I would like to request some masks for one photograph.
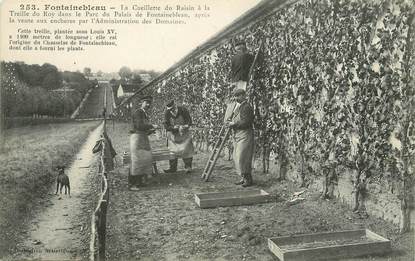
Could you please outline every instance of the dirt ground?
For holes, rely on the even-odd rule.
[[[253,176],[255,184],[253,188],[262,189],[274,196],[274,202],[256,205],[207,209],[200,209],[195,203],[194,194],[201,192],[213,192],[245,190],[233,184],[238,178],[233,169],[232,162],[220,158],[209,183],[203,182],[200,178],[208,154],[200,152],[194,157],[194,171],[190,174],[184,174],[182,162],[179,161],[179,171],[174,174],[161,174],[161,182],[154,181],[140,191],[128,191],[127,186],[127,167],[122,165],[121,156],[123,151],[128,151],[128,128],[126,124],[115,124],[114,126],[108,125],[109,134],[118,153],[116,170],[110,177],[110,200],[107,224],[107,260],[279,260],[268,250],[267,238],[297,234],[367,228],[391,240],[393,247],[392,253],[383,257],[368,257],[352,259],[356,261],[377,260],[381,261],[392,260],[412,261],[414,254],[411,249],[413,245],[413,235],[407,234],[402,236],[397,233],[397,228],[381,220],[355,214],[347,207],[334,200],[330,201],[320,199],[318,191],[308,191],[304,194],[306,201],[287,207],[286,202],[294,192],[301,190],[297,185],[287,181],[278,182],[273,174],[265,174],[255,171]],[[152,137],[152,148],[165,146],[165,140]],[[168,162],[159,162],[159,169],[168,168]]]
[[[56,183],[49,186],[48,192],[40,196],[34,204],[35,208],[33,209],[29,219],[22,224],[18,224],[22,227],[15,245],[9,251],[9,255],[3,256],[1,260],[87,260],[89,253],[90,225],[92,213],[98,201],[99,187],[97,156],[92,154],[92,149],[102,130],[102,124],[88,138],[74,158],[72,162],[68,162],[67,168],[65,172],[69,176],[71,187],[71,196],[63,194],[55,195],[56,187]]]
[[[100,188],[100,180],[97,174],[97,155],[92,155],[92,148],[99,136],[101,130],[90,133],[99,125],[99,121],[87,121],[56,124],[48,124],[10,129],[6,134],[5,151],[0,157],[0,260],[88,260],[89,250],[91,216],[97,205]],[[97,93],[91,97],[94,102],[88,101],[87,104],[94,103],[83,111],[92,115],[101,115],[104,104],[104,92],[107,96],[107,112],[112,114],[113,96],[109,85],[104,85],[99,88]],[[54,194],[56,189],[56,172],[54,168],[58,165],[67,165],[66,172],[71,182],[71,198],[64,196],[60,197]]]
[[[99,181],[96,179],[98,171],[98,155],[92,154],[92,149],[102,132],[102,125],[92,132],[75,157],[73,162],[67,166],[65,173],[69,176],[71,187],[71,196],[63,194],[55,195],[56,189],[54,185],[48,195],[47,203],[42,205],[42,211],[38,211],[31,221],[22,241],[17,244],[14,259],[72,260],[77,259],[87,259],[89,251],[89,240],[90,222],[93,210],[96,206],[98,199],[98,195]]]
[[[6,259],[18,260],[16,255],[21,254],[23,247],[19,248],[19,244],[26,240],[33,226],[37,225],[34,218],[48,209],[57,199],[54,194],[56,173],[53,168],[60,164],[69,166],[74,159],[74,157],[90,132],[99,125],[98,121],[77,123],[50,124],[8,129],[6,147],[8,151],[0,155],[0,222],[0,260]],[[52,219],[59,221],[59,217],[53,215]],[[76,193],[77,189],[75,185],[72,192]]]

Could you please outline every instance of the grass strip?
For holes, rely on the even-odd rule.
[[[56,173],[54,169],[57,165],[69,164],[89,135],[100,123],[96,121],[94,122],[78,122],[38,125],[11,129],[6,131],[5,151],[0,155],[0,229],[0,257],[8,255],[13,252],[16,242],[23,231],[27,222],[31,218],[34,211],[42,200],[46,198],[50,192],[51,185],[55,180]]]

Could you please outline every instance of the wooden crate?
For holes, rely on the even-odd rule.
[[[271,238],[268,239],[268,246],[271,252],[277,256],[280,261],[302,261],[331,260],[341,258],[348,258],[369,255],[379,255],[391,252],[391,242],[379,235],[369,230],[362,230],[355,230],[336,232],[317,233]]]
[[[153,162],[155,162],[167,160],[175,159],[176,157],[174,153],[169,151],[168,149],[159,149],[157,150],[153,150],[152,152]]]
[[[174,153],[169,151],[168,149],[160,149],[156,150],[153,150],[152,153],[153,160],[154,164],[155,162],[168,160],[175,159],[176,157]],[[126,165],[131,163],[131,157],[128,152],[124,152],[122,158],[123,165]]]
[[[272,201],[272,196],[263,190],[255,189],[257,190],[245,190],[230,192],[209,193],[205,193],[195,194],[195,200],[197,204],[200,208],[210,208],[228,206],[248,205],[253,204],[257,204],[264,203]]]

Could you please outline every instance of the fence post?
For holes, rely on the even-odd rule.
[[[100,240],[101,242],[100,233],[100,227],[101,219],[100,221],[101,215],[101,208],[99,208],[97,212],[95,214],[95,227],[97,231],[96,232],[96,243],[98,246],[98,251],[95,251],[94,256],[96,261],[97,260],[101,260],[100,253],[101,253],[100,248]]]
[[[101,196],[98,205],[91,222],[93,227],[92,231],[95,232],[90,236],[92,237],[90,245],[91,249],[90,258],[91,261],[99,260],[97,261],[103,261],[107,258],[105,257],[106,239],[106,219],[107,209],[109,197],[109,190],[107,178],[108,176],[107,172],[114,163],[109,161],[112,160],[110,148],[107,146],[106,125],[106,120],[104,117],[104,128],[103,132],[104,140],[99,163],[99,173],[101,176]],[[96,241],[95,238],[95,233],[96,235]],[[97,248],[97,251],[94,250]]]
[[[101,193],[103,193],[105,189],[105,179],[104,181],[105,173],[104,175],[105,171],[103,174],[103,177],[101,179]]]
[[[94,212],[91,219],[91,235],[90,246],[90,250],[89,261],[95,261],[96,259],[95,245],[96,241],[95,237],[96,233],[96,213]]]
[[[98,173],[101,173],[103,170],[102,163],[100,160],[99,162],[98,166],[99,164],[98,169]]]
[[[104,196],[104,198],[107,202],[108,205],[109,199],[109,190],[108,179],[107,181],[107,188],[106,192]]]
[[[101,202],[100,219],[98,230],[99,240],[98,239],[99,247],[99,261],[104,261],[105,259],[105,255],[106,235],[106,220],[107,206],[107,202],[106,200],[102,200]]]

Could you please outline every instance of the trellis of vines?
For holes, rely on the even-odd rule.
[[[302,185],[307,186],[314,180],[322,176],[325,188],[322,197],[332,197],[329,187],[342,175],[353,173],[349,180],[353,181],[355,200],[354,211],[365,211],[364,200],[368,184],[375,183],[396,194],[401,199],[403,212],[402,231],[408,230],[408,202],[410,198],[410,188],[413,184],[414,128],[414,56],[413,30],[414,3],[404,0],[382,1],[344,0],[309,0],[296,2],[251,25],[225,42],[185,64],[154,87],[152,91],[157,92],[153,115],[161,123],[165,102],[173,97],[188,107],[192,113],[195,125],[206,128],[209,135],[208,144],[213,141],[221,126],[225,108],[225,103],[230,91],[229,75],[231,58],[234,54],[234,42],[244,38],[251,53],[261,52],[251,80],[250,99],[256,111],[256,156],[263,156],[264,170],[268,160],[278,160],[282,169],[296,169]],[[203,132],[194,134],[198,139],[207,134]]]

